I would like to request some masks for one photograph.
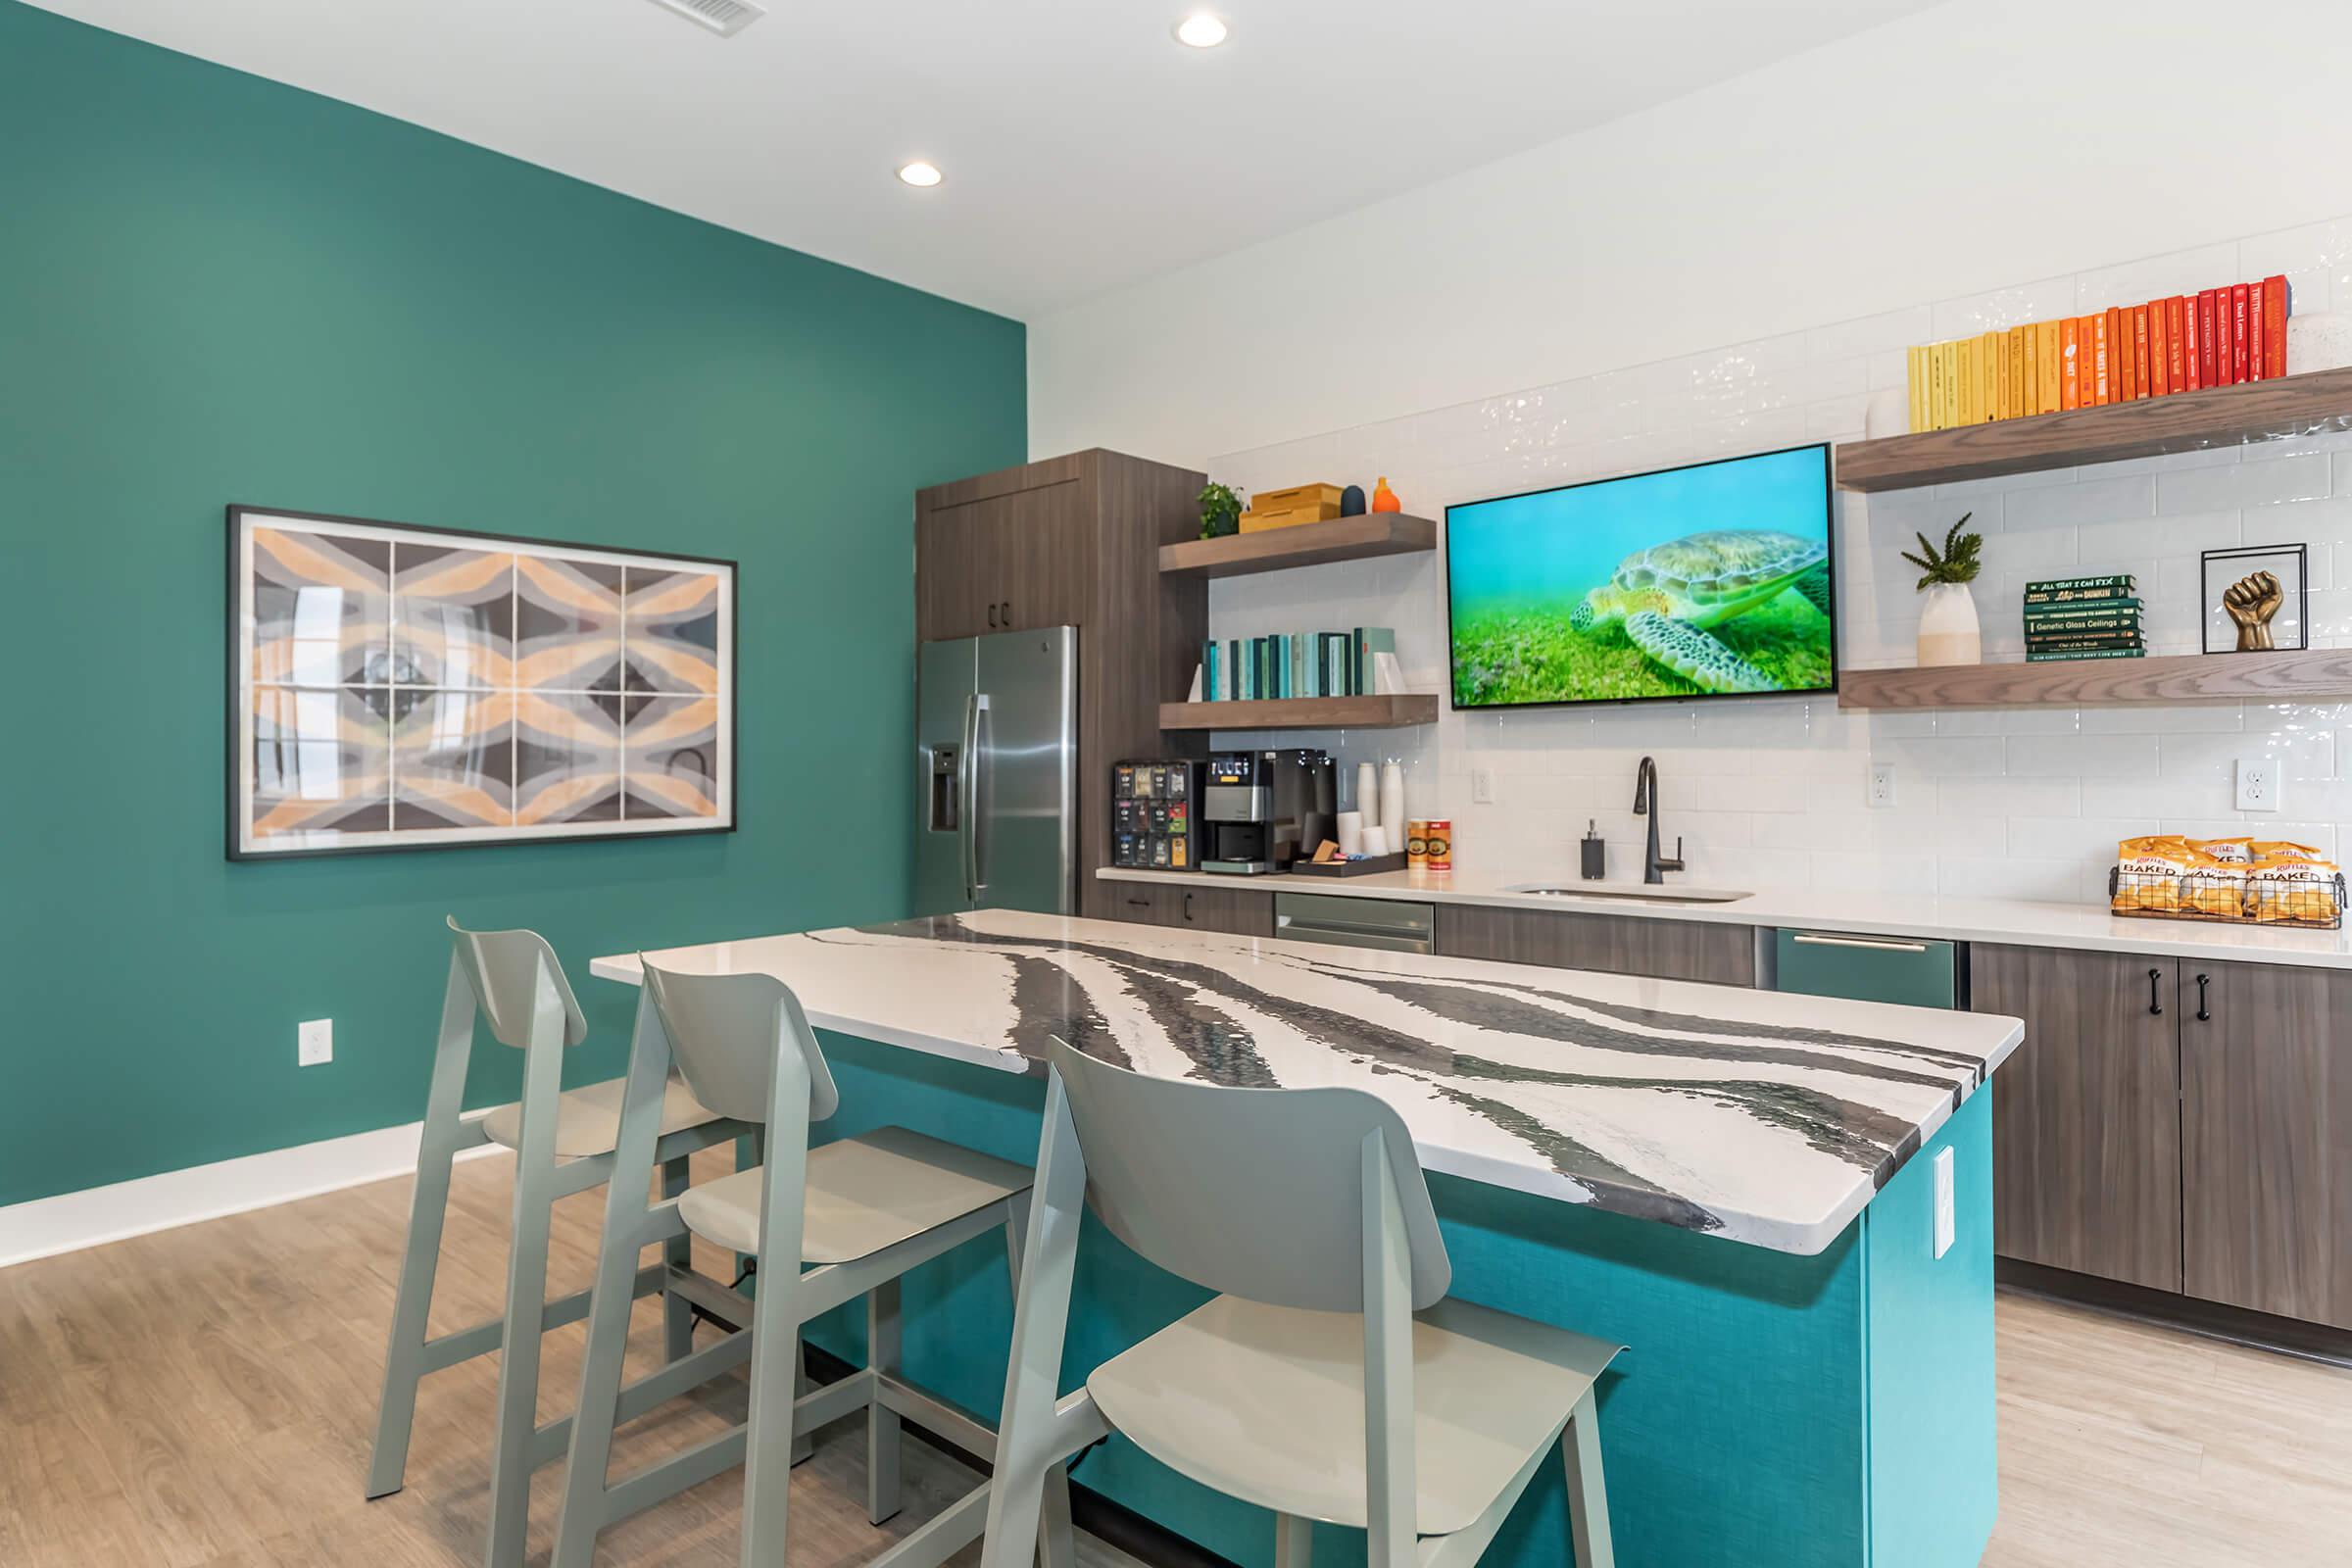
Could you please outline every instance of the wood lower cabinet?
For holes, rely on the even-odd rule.
[[[1105,884],[1116,892],[1108,916],[1142,923],[1270,938],[1274,932],[1274,895],[1269,891],[1235,888],[1118,881]]]
[[[2352,975],[2334,970],[2180,961],[2185,1289],[2189,1295],[2258,1311],[2352,1329]]]
[[[1435,942],[1440,955],[1749,987],[1755,980],[1754,930],[1751,926],[1442,904],[1436,907]]]
[[[2180,1013],[2173,958],[1978,944],[1971,955],[1973,1011],[2019,1016],[2026,1023],[2025,1042],[1993,1078],[1995,1247],[2001,1255],[2171,1292],[2182,1290]]]

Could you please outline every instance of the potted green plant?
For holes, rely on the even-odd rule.
[[[1209,482],[1199,495],[1199,502],[1201,523],[1200,538],[1208,539],[1238,533],[1240,517],[1244,509],[1241,497],[1233,488],[1221,483]]]
[[[1923,533],[1918,534],[1920,553],[1902,552],[1902,558],[1923,571],[1916,588],[1924,597],[1917,646],[1917,662],[1921,666],[1980,663],[1982,660],[1980,619],[1968,585],[1980,574],[1983,535],[1963,530],[1973,515],[1972,511],[1952,525],[1940,549]]]

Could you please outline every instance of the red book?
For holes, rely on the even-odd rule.
[[[2175,391],[2198,389],[2195,342],[2192,335],[2195,314],[2182,296],[2173,296],[2166,304],[2171,356],[2171,381]]]
[[[2226,384],[2222,369],[2219,334],[2226,320],[2226,313],[2217,309],[2217,290],[2204,290],[2198,296],[2199,324],[2198,329],[2202,386],[2213,389]]]
[[[2286,375],[2286,324],[2290,312],[2289,286],[2284,274],[2275,274],[2265,280],[2265,342],[2267,355],[2266,375],[2275,377]]]
[[[2145,305],[2132,307],[2129,314],[2132,323],[2132,365],[2128,377],[2134,397],[2145,398],[2153,395],[2149,311]]]
[[[2249,368],[2247,380],[2260,380],[2267,377],[2266,330],[2264,306],[2266,286],[2262,280],[2256,280],[2247,285],[2248,299],[2247,328]]]
[[[2230,292],[2230,338],[2232,354],[2232,382],[2241,383],[2251,379],[2250,355],[2249,284],[2240,283],[2232,286]]]
[[[2155,396],[2168,395],[2173,389],[2167,317],[2168,302],[2160,299],[2149,303],[2140,313],[2145,321],[2148,370],[2142,381],[2149,394]]]

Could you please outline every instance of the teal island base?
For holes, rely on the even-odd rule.
[[[1629,1346],[1600,1387],[1604,1457],[1619,1568],[1974,1568],[1996,1516],[1989,1086],[1972,1097],[1823,1254],[1800,1257],[1441,1175],[1429,1177],[1462,1298]],[[1035,1159],[1044,1082],[831,1034],[823,1040],[842,1092],[842,1109],[819,1139],[894,1122],[1025,1164]],[[903,1353],[913,1378],[994,1420],[1011,1327],[1002,1244],[975,1243],[906,1279]],[[1273,1516],[1199,1487],[1115,1437],[1074,1463],[1072,1480],[1248,1568],[1272,1568]],[[1090,1221],[1082,1241],[1063,1386],[1203,1301],[1208,1294],[1147,1263]],[[1483,1560],[1494,1568],[1558,1568],[1570,1560],[1563,1481],[1556,1465],[1531,1489]],[[1943,1257],[1934,1257],[1934,1169],[1944,1149],[1953,1151],[1956,1237]],[[855,1362],[862,1357],[861,1325],[844,1313],[812,1326],[811,1342]],[[1317,1527],[1318,1562],[1362,1561],[1362,1532]]]

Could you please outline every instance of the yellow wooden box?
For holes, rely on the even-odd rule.
[[[1340,515],[1339,504],[1335,501],[1273,511],[1257,507],[1241,514],[1238,531],[1245,533],[1263,531],[1334,519]]]
[[[1281,513],[1312,505],[1329,505],[1332,509],[1325,516],[1336,516],[1343,495],[1343,487],[1327,484],[1307,484],[1279,490],[1258,492],[1252,500],[1251,510],[1265,514]]]

